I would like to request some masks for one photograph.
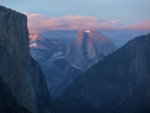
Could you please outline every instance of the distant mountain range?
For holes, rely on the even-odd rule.
[[[35,59],[43,66],[44,63],[48,61],[46,60],[50,60],[54,59],[52,57],[54,54],[55,58],[57,57],[60,57],[62,52],[62,56],[65,56],[63,55],[66,47],[66,45],[60,40],[52,39],[54,40],[47,39],[42,36],[39,34],[33,34],[29,36],[30,38],[30,52],[33,58]]]
[[[62,112],[67,113],[150,113],[150,88],[149,90],[150,84],[150,34],[145,35],[135,38],[134,40],[130,41],[122,47],[113,53],[104,58],[104,59],[95,65],[90,68],[86,73],[80,76],[70,85],[68,89],[64,91],[62,95],[58,100],[58,104]]]
[[[50,90],[53,97],[56,98],[61,95],[61,94],[76,78],[79,75],[85,71],[91,66],[98,62],[100,60],[105,56],[114,51],[114,47],[112,43],[108,40],[108,38],[96,31],[84,31],[80,30],[76,41],[69,45],[64,44],[61,40],[51,39],[52,40],[43,37],[39,34],[34,34],[30,35],[30,52],[33,58],[39,62],[46,76],[49,89]]]
[[[133,39],[135,38],[133,37],[135,37],[146,34],[150,32],[150,30],[144,31],[146,30],[100,30],[102,31],[97,31],[99,32],[106,36],[114,45],[116,49],[120,48],[121,47],[130,40]],[[76,40],[78,33],[78,31],[77,30],[69,31],[65,30],[67,31],[55,30],[51,30],[53,31],[47,31],[41,34],[44,37],[48,39],[55,39],[64,41],[67,45],[74,42]]]

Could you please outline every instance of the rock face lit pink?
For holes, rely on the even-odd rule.
[[[75,42],[71,44],[70,45],[67,49],[65,55],[66,60],[71,64],[82,69],[87,69],[99,61],[102,60],[103,57],[113,52],[114,50],[114,46],[108,38],[99,32],[98,31],[90,30],[80,30],[79,29],[77,38]]]

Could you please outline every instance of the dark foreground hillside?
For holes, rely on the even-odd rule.
[[[138,37],[133,40],[128,42],[128,43],[118,50],[105,58],[100,62],[91,68],[83,75],[82,75],[74,82],[70,86],[57,101],[60,108],[64,113],[150,113],[150,34]]]

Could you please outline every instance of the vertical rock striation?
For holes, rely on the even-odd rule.
[[[3,81],[1,77],[0,78],[0,113],[32,113],[30,112],[26,109],[23,107],[19,106],[19,105],[16,100],[10,89],[7,84]]]
[[[114,47],[112,43],[109,41],[107,37],[106,37],[102,34],[97,31],[89,30],[85,31],[81,30],[79,30],[77,39],[76,40],[76,41],[69,46],[66,51],[65,57],[67,61],[71,64],[76,66],[82,69],[87,69],[98,62],[98,61],[102,60],[104,56],[106,56],[114,51]]]
[[[55,111],[54,109],[54,105],[51,99],[45,80],[43,73],[40,68],[40,67],[31,57],[29,51],[29,35],[27,25],[27,17],[24,15],[10,9],[8,9],[2,6],[0,6],[0,76],[9,87],[11,91],[19,105],[24,107],[28,109],[30,111],[34,113],[50,113]]]

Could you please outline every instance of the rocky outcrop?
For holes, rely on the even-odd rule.
[[[103,59],[103,57],[113,52],[114,51],[114,47],[112,43],[107,39],[107,37],[97,31],[87,30],[88,31],[79,30],[78,35],[78,36],[75,42],[71,44],[70,45],[67,49],[65,54],[65,58],[70,64],[75,65],[75,66],[85,70],[87,69],[98,62],[99,61]]]
[[[64,56],[64,53],[66,46],[62,41],[58,40],[50,39],[52,40],[48,39],[47,39],[39,34],[34,34],[30,35],[30,51],[31,55],[35,60],[39,62],[42,67],[46,62],[49,62],[47,61],[52,59],[50,58],[56,53],[60,53],[60,54],[62,53],[61,57],[62,56]]]
[[[27,25],[27,17],[24,15],[10,9],[8,9],[2,6],[0,6],[0,76],[8,86],[10,89],[16,100],[19,105],[24,107],[26,108],[33,113],[51,113],[55,111],[54,105],[51,99],[46,83],[44,75],[40,68],[40,67],[37,62],[36,62],[31,58],[29,50],[29,37]]]
[[[106,57],[100,62],[89,69],[86,73],[79,77],[71,85],[63,94],[59,99],[59,105],[61,110],[65,113],[149,113],[150,111],[150,88],[149,90],[150,84],[150,34],[146,35],[140,36],[129,42],[121,48]]]

